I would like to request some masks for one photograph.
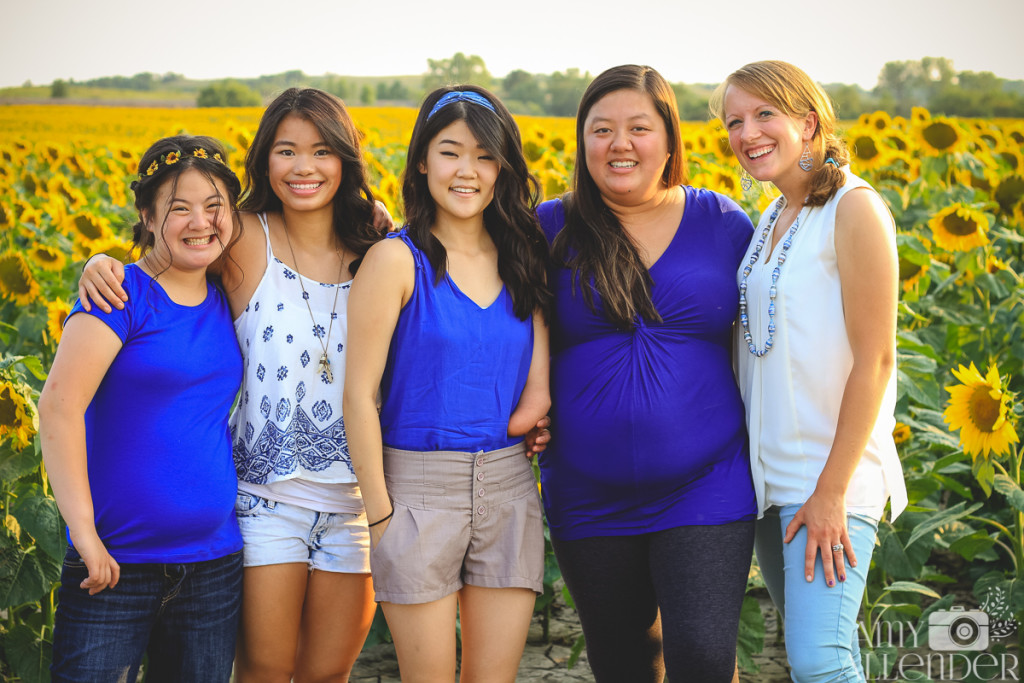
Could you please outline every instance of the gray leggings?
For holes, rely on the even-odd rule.
[[[691,681],[703,683],[730,682],[734,674],[739,617],[752,555],[754,532],[753,520],[713,526],[685,526],[641,535],[594,537],[570,541],[553,539],[553,546],[564,579],[575,602],[586,639],[588,659],[597,683],[659,683],[667,672],[672,683]]]

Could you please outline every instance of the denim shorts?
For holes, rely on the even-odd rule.
[[[229,683],[241,605],[242,579],[241,551],[213,560],[177,564],[141,563],[121,563],[119,584],[91,596],[79,584],[89,575],[84,562],[74,548],[69,548],[63,565],[56,612],[51,672],[54,683],[75,681],[134,682],[145,654],[149,655],[148,680],[199,683]]]
[[[244,566],[249,567],[291,563],[306,563],[310,569],[340,573],[369,573],[369,532],[365,513],[335,513],[319,512],[300,506],[268,499],[240,491],[236,500],[236,513],[244,544]]]

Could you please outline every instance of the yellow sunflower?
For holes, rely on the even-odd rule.
[[[65,222],[65,231],[79,241],[89,242],[103,238],[110,234],[110,229],[105,220],[86,211],[82,211],[72,216]]]
[[[1018,174],[1012,174],[1006,176],[1000,181],[993,194],[993,198],[997,201],[1004,212],[1008,213],[1012,213],[1015,206],[1021,204],[1024,197],[1024,175]]]
[[[911,428],[907,425],[898,421],[892,433],[894,441],[897,445],[904,443],[911,438]]]
[[[0,256],[0,295],[13,301],[20,306],[27,305],[36,299],[39,293],[39,284],[33,276],[22,254],[13,250],[9,250]]]
[[[67,260],[65,254],[56,248],[46,245],[38,244],[27,250],[29,258],[40,267],[49,271],[61,271],[64,267]]]
[[[77,210],[86,204],[87,200],[83,192],[71,184],[67,177],[62,174],[58,174],[48,181],[48,190],[51,197],[60,197],[71,210]]]
[[[936,117],[920,124],[917,128],[916,137],[922,151],[927,154],[935,155],[959,153],[964,151],[967,146],[967,132],[954,121],[943,117]]]
[[[133,244],[115,235],[109,235],[100,239],[93,241],[88,244],[88,255],[103,253],[124,263],[129,263],[135,260],[132,256]]]
[[[985,214],[960,201],[935,214],[929,222],[935,243],[940,247],[949,251],[966,251],[988,243],[988,235],[989,222]]]
[[[899,277],[903,290],[909,292],[916,288],[921,279],[929,269],[929,264],[917,264],[901,256],[898,261]]]
[[[962,384],[945,387],[950,396],[944,418],[951,431],[960,430],[959,440],[964,452],[974,457],[981,455],[987,459],[991,454],[1002,455],[1008,451],[1011,444],[1018,442],[1018,437],[1011,422],[1007,418],[1013,395],[1006,391],[995,364],[991,365],[983,378],[972,361],[968,369],[962,365],[951,371]]]
[[[64,322],[71,310],[71,305],[65,301],[59,299],[47,303],[47,330],[54,343],[59,343],[62,335],[62,331]]]
[[[851,155],[851,161],[855,168],[866,170],[877,168],[885,163],[887,158],[885,145],[868,130],[863,129],[858,133],[853,133],[849,138],[849,147]]]
[[[879,110],[868,116],[868,124],[877,131],[883,131],[891,125],[892,121],[889,114],[883,110]]]
[[[986,258],[985,269],[989,274],[994,274],[1002,270],[1008,270],[1009,267],[1006,262],[992,254],[988,254]]]
[[[542,184],[543,193],[546,199],[551,199],[561,196],[567,189],[566,178],[565,174],[552,170],[543,170],[539,178]]]
[[[5,380],[0,380],[0,440],[9,438],[15,448],[19,450],[28,447],[37,429],[34,411],[29,403],[14,384]]]
[[[21,179],[24,189],[26,195],[38,197],[42,198],[45,194],[46,190],[46,186],[35,174],[27,170],[22,174]]]
[[[977,166],[972,168],[958,168],[952,169],[953,175],[959,183],[987,193],[991,193],[993,188],[999,183],[999,174],[993,170],[986,166]]]
[[[928,122],[931,118],[930,112],[925,108],[917,106],[913,106],[911,113],[911,122],[917,124]]]
[[[1019,149],[1005,148],[998,151],[996,155],[1009,166],[1012,171],[1019,173],[1024,171],[1024,156]]]

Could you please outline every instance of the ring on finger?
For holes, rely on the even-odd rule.
[[[844,547],[845,546],[841,543],[836,543],[831,546],[831,550],[836,553],[841,552],[843,551]]]

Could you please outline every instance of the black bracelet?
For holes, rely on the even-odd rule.
[[[87,258],[83,264],[82,269],[82,274],[84,274],[84,271],[88,264],[91,259],[98,255],[102,252],[97,252],[92,254]]]
[[[378,525],[388,520],[393,517],[394,513],[394,507],[391,512],[387,515],[381,519],[373,523],[368,524],[368,527],[373,527]]]

